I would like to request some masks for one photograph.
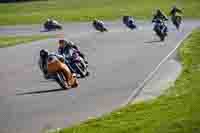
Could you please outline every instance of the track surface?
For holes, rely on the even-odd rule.
[[[108,112],[116,108],[121,104],[125,102],[133,90],[146,78],[149,73],[153,71],[160,62],[177,44],[184,36],[194,28],[200,25],[199,21],[185,21],[181,31],[177,32],[173,26],[169,23],[169,35],[164,43],[156,41],[159,40],[152,31],[152,24],[144,22],[139,22],[140,27],[137,31],[132,31],[123,26],[121,23],[116,21],[117,22],[108,22],[107,25],[111,31],[107,33],[99,33],[93,30],[90,24],[86,23],[82,23],[66,24],[64,28],[65,37],[70,39],[78,44],[83,52],[87,55],[90,66],[91,76],[86,79],[80,80],[80,87],[66,91],[60,89],[56,83],[44,80],[37,65],[38,53],[41,48],[48,48],[51,52],[55,50],[57,46],[56,44],[58,39],[50,39],[39,41],[26,45],[20,45],[13,47],[0,49],[0,109],[0,133],[38,133],[46,129],[60,127],[65,127],[78,122],[92,116],[98,116],[103,113]],[[51,33],[39,33],[40,27],[41,26],[36,25],[32,26],[0,27],[0,35],[19,35],[42,34],[55,34],[55,32]],[[17,94],[22,94],[27,92],[32,94],[16,95]]]

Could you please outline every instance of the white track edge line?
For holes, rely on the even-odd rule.
[[[173,50],[165,57],[161,60],[161,61],[151,73],[150,71],[150,74],[145,79],[137,88],[133,90],[131,94],[128,98],[123,104],[122,102],[122,106],[129,104],[131,104],[132,103],[135,98],[136,100],[136,98],[140,93],[143,89],[146,84],[152,79],[155,73],[156,73],[163,63],[167,61],[168,59],[177,49],[188,36],[192,33],[193,29],[191,31],[186,34],[183,38],[184,39],[181,39]]]

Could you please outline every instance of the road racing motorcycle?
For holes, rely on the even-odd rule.
[[[62,25],[56,21],[50,20],[52,21],[46,21],[44,24],[44,29],[47,31],[57,30],[61,30],[62,29]]]
[[[93,21],[93,23],[92,24],[95,29],[101,32],[107,32],[108,30],[103,23],[101,23],[97,21]]]
[[[76,73],[78,78],[83,78],[89,75],[88,69],[88,65],[80,55],[80,51],[77,50],[73,48],[71,48],[70,50],[69,48],[68,54],[63,55],[65,59],[65,64],[67,64],[70,69],[73,73]]]
[[[123,25],[124,23],[128,28],[132,29],[132,30],[136,28],[136,25],[134,21],[133,17],[129,16],[123,16],[122,21],[123,21]]]
[[[174,13],[176,14],[172,15],[171,19],[173,24],[174,24],[177,30],[179,30],[180,26],[182,22],[182,15],[179,13]]]
[[[164,20],[160,19],[155,19],[152,21],[154,24],[154,28],[153,29],[155,32],[158,37],[159,35],[160,40],[163,41],[164,41],[166,36],[167,36],[168,29],[166,25],[165,24]]]
[[[60,85],[60,87],[64,89],[68,89],[70,87],[66,86],[67,85],[66,80],[62,72],[51,73],[51,74],[47,72],[47,68],[48,70],[47,65],[48,61],[50,61],[50,58],[49,60],[48,56],[43,49],[41,50],[40,51],[40,57],[38,63],[39,67],[43,74],[45,79],[50,80],[52,80],[56,82]],[[63,63],[64,63],[64,59],[60,58],[59,60]]]

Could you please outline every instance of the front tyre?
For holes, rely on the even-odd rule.
[[[80,78],[83,78],[87,76],[88,74],[87,69],[86,69],[84,64],[81,62],[79,63],[75,63],[74,66],[77,74],[78,73],[80,76]]]
[[[104,26],[101,31],[102,32],[108,32],[108,31]]]
[[[165,40],[165,36],[163,35],[160,36],[161,41],[164,41]]]
[[[57,25],[56,28],[57,29],[62,30],[62,26],[61,25]]]
[[[63,74],[64,73],[56,73],[56,81],[60,86],[61,88],[65,89],[69,89],[69,86],[67,86],[66,80]]]
[[[173,16],[172,19],[173,24],[175,25],[176,29],[179,29],[182,19],[182,17],[180,16]]]

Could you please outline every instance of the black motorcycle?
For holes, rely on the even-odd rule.
[[[44,51],[45,50],[40,50],[40,57],[38,63],[39,67],[43,74],[45,79],[50,80],[56,81],[60,86],[60,87],[64,89],[68,89],[69,87],[67,85],[66,80],[62,72],[53,73],[49,74],[49,72],[47,75],[47,63],[49,59],[48,58],[48,57]],[[60,59],[62,63],[63,62],[64,64],[64,59]]]
[[[88,69],[88,65],[80,55],[80,51],[79,51],[75,49],[70,49],[68,55],[64,55],[65,57],[64,56],[65,60],[65,64],[67,64],[70,69],[73,73],[76,73],[78,78],[83,78],[89,75]]]
[[[182,22],[182,16],[177,14],[176,12],[174,15],[172,15],[171,19],[173,24],[174,24],[177,30],[179,30],[180,26]]]
[[[132,29],[132,30],[136,28],[136,24],[134,23],[134,19],[130,16],[123,16],[122,21],[123,21],[123,25],[124,23],[128,28]]]
[[[101,32],[107,32],[108,30],[104,25],[104,24],[97,21],[93,21],[93,23],[92,24],[95,29]]]
[[[158,37],[159,35],[160,40],[163,41],[164,41],[166,36],[167,36],[168,29],[167,26],[166,26],[164,21],[160,19],[156,19],[152,21],[154,24],[154,28],[153,29],[157,35]]]
[[[44,29],[48,31],[57,30],[61,30],[62,29],[62,25],[58,23],[55,23],[51,21],[48,22],[48,21],[44,23]]]

